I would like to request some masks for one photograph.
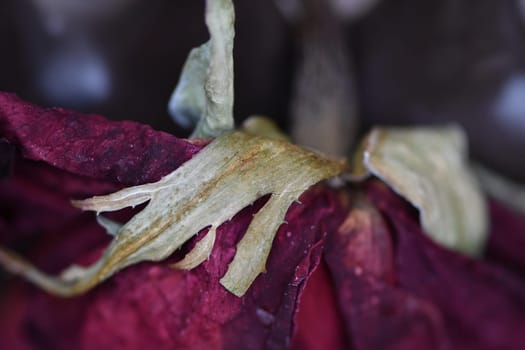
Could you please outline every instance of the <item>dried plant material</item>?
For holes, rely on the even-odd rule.
[[[286,18],[295,23],[297,35],[296,39],[300,58],[294,80],[294,89],[291,103],[292,131],[292,139],[298,144],[312,148],[334,156],[347,156],[355,140],[355,133],[357,129],[357,99],[355,94],[353,65],[351,55],[348,51],[344,36],[344,28],[337,13],[331,8],[331,4],[322,0],[302,0],[297,2],[291,1],[279,1],[281,11]],[[293,4],[297,9],[292,16],[286,8]]]
[[[124,267],[143,261],[158,261],[166,258],[198,232],[207,227],[211,227],[212,240],[216,228],[233,217],[239,211],[264,195],[271,194],[269,200],[254,217],[246,233],[237,246],[237,252],[221,282],[229,291],[240,297],[260,273],[264,271],[275,233],[283,221],[288,208],[308,188],[321,180],[335,176],[345,170],[346,163],[329,159],[305,150],[286,142],[235,132],[219,137],[190,160],[158,182],[127,188],[112,194],[73,202],[78,208],[100,212],[113,211],[149,201],[148,205],[115,233],[115,237],[101,258],[89,267],[72,266],[57,277],[48,276],[4,249],[0,249],[0,262],[12,272],[20,274],[51,293],[66,296],[79,294],[92,288]],[[182,263],[183,267],[196,266],[210,251],[210,242],[205,238],[205,243],[193,257]]]
[[[209,45],[207,44],[192,49],[189,54],[184,65],[177,85],[170,99],[168,106],[168,111],[176,123],[186,128],[191,128],[197,125],[201,116],[205,115],[206,107],[206,96],[204,88],[206,79],[206,75],[209,63]]]
[[[180,261],[174,264],[173,263],[173,267],[179,269],[190,270],[196,267],[209,258],[211,254],[215,242],[216,236],[216,227],[209,228],[209,230],[201,240],[197,242],[194,248]]]
[[[409,201],[420,211],[422,226],[431,238],[447,247],[469,254],[479,254],[484,246],[488,229],[486,205],[476,179],[469,168],[467,161],[465,136],[460,129],[453,127],[446,128],[414,128],[410,129],[396,128],[376,128],[367,136],[358,152],[354,172],[354,177],[363,178],[373,174],[385,182],[394,190]]]
[[[210,259],[191,271],[172,270],[167,263],[137,264],[118,273],[111,281],[87,296],[71,299],[56,298],[24,283],[5,283],[0,305],[0,336],[2,349],[40,348],[51,349],[190,349],[259,349],[266,348],[337,349],[359,348],[406,349],[525,349],[525,256],[522,251],[525,234],[525,219],[499,203],[492,203],[492,230],[487,259],[470,259],[435,245],[423,234],[415,211],[378,179],[360,184],[377,215],[361,204],[357,216],[341,225],[348,213],[347,204],[360,205],[354,191],[346,194],[330,190],[327,186],[316,186],[299,197],[302,205],[292,205],[275,239],[265,274],[260,275],[242,298],[238,298],[218,284],[234,254],[235,245],[262,203],[250,206],[218,229],[216,242]],[[0,182],[1,216],[0,237],[13,247],[31,244],[32,256],[38,256],[39,266],[63,266],[63,261],[91,261],[106,241],[93,219],[70,207],[68,199],[81,193],[107,193],[123,180],[145,183],[156,181],[190,159],[204,146],[200,143],[192,145],[171,135],[129,122],[111,122],[99,117],[58,109],[45,110],[0,92],[0,132],[13,148],[24,150],[13,154],[15,165],[9,177]],[[303,316],[310,307],[314,308],[309,323]],[[93,183],[90,179],[104,179],[103,186]],[[107,170],[120,160],[125,164]],[[313,343],[305,343],[305,332]],[[337,339],[344,341],[337,347]]]
[[[294,320],[303,289],[310,274],[320,261],[326,234],[335,231],[345,213],[339,194],[325,186],[315,186],[299,197],[302,204],[292,204],[285,217],[288,224],[282,225],[275,238],[265,274],[260,275],[241,299],[230,293],[218,283],[235,254],[235,247],[264,201],[260,200],[244,209],[231,220],[218,228],[216,242],[210,258],[198,267],[189,271],[170,268],[171,260],[158,263],[136,264],[117,273],[110,280],[84,296],[72,298],[57,298],[26,283],[17,283],[12,277],[5,281],[0,306],[0,336],[2,349],[19,349],[23,343],[35,348],[62,349],[148,349],[238,349],[287,348],[295,328]],[[111,193],[119,187],[155,182],[185,163],[205,147],[201,141],[188,141],[134,122],[118,122],[62,109],[45,109],[0,92],[0,135],[14,148],[25,153],[13,152],[15,167],[8,178],[0,182],[0,239],[10,247],[31,247],[31,254],[42,268],[55,268],[71,261],[84,265],[100,255],[110,237],[104,236],[90,213],[82,213],[70,205],[70,198],[85,198],[92,193]],[[123,222],[129,219],[129,210],[105,216]],[[0,274],[7,276],[0,265]]]
[[[278,140],[286,141],[290,141],[289,137],[281,131],[275,122],[269,118],[262,116],[256,116],[251,116],[244,121],[242,125],[242,129],[245,133],[262,136],[273,139]]]
[[[489,196],[498,200],[525,215],[525,185],[517,183],[500,175],[493,171],[479,165],[476,168],[476,173],[484,190],[486,191]]]
[[[234,130],[233,111],[233,66],[234,14],[232,0],[207,0],[206,5],[206,23],[210,33],[210,40],[204,44],[194,49],[190,52],[183,68],[179,82],[170,100],[168,108],[171,114],[178,123],[185,127],[196,127],[192,135],[194,137],[215,137],[226,131]]]
[[[353,349],[522,349],[525,345],[525,337],[521,336],[525,327],[525,287],[520,276],[507,270],[510,266],[493,259],[472,259],[434,244],[423,231],[417,217],[412,208],[381,181],[374,179],[363,184],[368,204],[354,200],[360,215],[337,232],[327,237],[324,254],[334,284],[340,313],[343,317],[347,335],[352,341]],[[512,241],[513,231],[493,225],[493,233],[507,242]],[[516,232],[524,233],[523,226],[515,226]],[[510,222],[513,216],[507,216]]]

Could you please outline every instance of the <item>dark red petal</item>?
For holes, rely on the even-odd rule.
[[[344,322],[336,300],[336,292],[326,263],[322,262],[314,271],[308,280],[303,292],[298,301],[298,310],[295,317],[296,329],[292,341],[292,349],[299,350],[322,350],[326,349],[335,350],[343,350],[351,348],[349,342],[344,325]]]
[[[0,327],[0,337],[9,340],[9,349],[16,349],[24,343],[40,348],[65,349],[75,348],[80,349],[141,349],[152,346],[159,349],[235,349],[239,348],[260,349],[282,349],[290,345],[295,309],[299,295],[307,278],[319,262],[325,233],[335,229],[336,222],[332,219],[337,213],[337,197],[329,192],[314,189],[301,197],[302,205],[293,205],[287,216],[288,225],[283,225],[279,231],[267,265],[268,272],[259,277],[244,297],[238,298],[228,292],[218,283],[234,253],[234,245],[245,230],[255,209],[248,208],[218,229],[218,239],[210,260],[190,272],[176,271],[161,263],[141,264],[124,270],[86,296],[69,300],[51,297],[27,285],[13,290],[4,298],[5,303],[16,305],[5,310],[1,317],[0,326],[6,324],[7,331],[15,329],[22,334],[10,337]],[[79,240],[91,233],[79,231]],[[16,327],[11,323],[18,321]]]
[[[336,234],[330,236],[326,244],[325,256],[336,285],[338,302],[345,321],[347,334],[350,339],[353,349],[443,349],[447,344],[443,322],[437,308],[429,302],[396,286],[396,273],[394,264],[395,252],[390,229],[379,213],[370,205],[366,198],[359,197],[355,199],[354,208]]]
[[[57,108],[44,109],[21,100],[13,94],[0,93],[0,135],[21,148],[25,158],[47,162],[55,167],[80,175],[102,180],[131,185],[155,181],[175,169],[187,160],[202,147],[163,132],[156,131],[146,125],[129,121],[111,122],[100,116],[92,114],[88,115]]]
[[[235,218],[218,229],[218,237],[210,260],[190,272],[172,270],[164,263],[143,263],[124,270],[85,296],[71,299],[54,298],[25,283],[11,281],[0,305],[0,347],[11,349],[35,348],[44,349],[141,349],[145,348],[178,349],[281,349],[290,345],[296,307],[305,282],[319,262],[326,233],[335,230],[345,211],[337,194],[322,188],[316,188],[301,196],[301,204],[294,204],[286,216],[288,223],[281,226],[267,264],[267,273],[261,275],[243,298],[239,298],[226,291],[218,282],[234,255],[236,242],[240,239],[261,201],[239,213]],[[0,95],[0,134],[22,150],[26,159],[17,158],[13,176],[1,184],[0,203],[6,204],[0,214],[5,225],[1,227],[0,237],[30,252],[33,260],[48,271],[58,271],[73,260],[84,264],[96,258],[107,239],[95,222],[92,214],[82,214],[67,203],[71,197],[110,191],[119,183],[133,184],[157,179],[174,169],[202,147],[135,123],[125,122],[109,122],[99,116],[88,116],[56,109],[44,110],[22,102],[12,95]]]
[[[415,301],[405,306],[413,310],[425,303],[429,312],[435,316],[427,320],[433,320],[434,339],[426,338],[427,343],[423,348],[440,345],[444,347],[449,346],[455,349],[525,349],[525,284],[523,280],[503,267],[481,260],[472,259],[442,248],[434,243],[423,233],[411,207],[383,185],[377,182],[370,182],[367,188],[369,198],[383,214],[394,233],[396,283],[389,283],[389,287],[401,290],[404,295]],[[514,235],[518,233],[507,233],[500,231],[501,235]]]
[[[525,219],[500,203],[493,201],[490,204],[490,213],[492,221],[492,231],[489,239],[489,243],[487,251],[487,256],[488,260],[496,264],[501,265],[519,275],[523,279],[525,279],[525,256],[524,252],[525,244]]]

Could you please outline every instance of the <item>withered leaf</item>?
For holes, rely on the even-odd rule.
[[[423,228],[431,238],[449,248],[469,254],[478,254],[483,249],[487,233],[487,213],[485,201],[477,182],[470,169],[467,161],[466,140],[462,130],[456,127],[430,128],[418,127],[420,128],[374,128],[365,139],[356,155],[354,173],[354,178],[361,179],[373,175],[381,179],[400,195],[406,199],[419,210]]]
[[[82,209],[100,212],[113,211],[150,201],[146,207],[120,228],[110,225],[115,237],[100,259],[89,267],[72,266],[57,277],[47,275],[4,248],[0,248],[0,261],[11,271],[22,275],[39,286],[52,293],[65,296],[75,295],[86,291],[125,267],[143,261],[158,261],[166,258],[202,229],[210,227],[208,236],[192,255],[183,261],[180,266],[191,268],[196,266],[207,258],[213,246],[215,229],[258,198],[270,194],[270,198],[259,212],[255,214],[247,232],[238,244],[235,256],[221,282],[224,287],[236,295],[243,295],[258,275],[265,270],[265,265],[276,232],[282,223],[289,207],[305,191],[317,182],[337,175],[345,170],[347,163],[329,159],[286,142],[238,132],[222,135],[180,167],[157,182],[128,188],[106,196],[99,196],[72,203]]]
[[[170,100],[168,108],[175,120],[185,127],[196,127],[192,135],[194,137],[215,137],[226,131],[234,130],[233,111],[233,61],[234,19],[235,18],[232,0],[208,0],[206,3],[205,20],[210,33],[210,40],[204,44],[194,49],[190,52],[183,68],[179,82]]]

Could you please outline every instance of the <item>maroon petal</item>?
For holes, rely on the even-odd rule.
[[[501,253],[497,261],[495,252],[517,252],[517,247],[510,247],[522,240],[525,235],[525,219],[514,214],[499,205],[492,205],[493,225],[488,252],[493,252],[489,260],[472,259],[442,248],[434,243],[422,232],[415,209],[378,181],[369,181],[365,187],[367,196],[354,198],[354,207],[336,234],[329,236],[326,244],[325,257],[334,281],[340,310],[343,316],[345,328],[353,349],[525,349],[525,284],[519,275],[512,273],[506,263],[510,263],[512,268],[523,273],[522,261],[516,253],[505,260]]]
[[[292,349],[301,350],[322,350],[326,349],[335,350],[340,350],[349,349],[350,345],[342,316],[337,303],[336,292],[326,263],[321,262],[308,280],[303,292],[298,301],[298,309],[295,316],[296,328],[292,340]]]
[[[525,219],[512,210],[497,202],[493,201],[490,204],[490,212],[492,223],[492,231],[489,239],[489,243],[487,251],[487,257],[489,261],[501,265],[519,275],[523,280],[525,277],[525,256],[524,252],[525,242]]]
[[[516,275],[502,267],[482,260],[472,259],[442,248],[434,243],[423,233],[412,208],[383,185],[377,182],[371,182],[367,188],[368,195],[374,205],[381,211],[394,233],[396,282],[391,285],[398,288],[411,298],[425,302],[436,316],[435,329],[440,341],[429,341],[428,346],[440,344],[444,347],[448,345],[456,349],[525,349],[525,283]],[[440,328],[444,327],[444,334]]]
[[[92,114],[88,115],[57,108],[45,109],[23,101],[13,94],[0,93],[0,135],[21,148],[25,158],[47,162],[55,167],[79,175],[129,185],[133,185],[156,181],[162,176],[174,170],[202,148],[202,145],[196,145],[163,132],[156,131],[146,125],[130,121],[110,122],[101,116]]]
[[[210,259],[192,271],[171,270],[166,263],[143,263],[124,270],[88,294],[77,298],[65,299],[52,297],[28,284],[11,282],[0,304],[0,331],[1,347],[12,349],[141,349],[145,348],[232,349],[282,349],[290,345],[296,307],[306,280],[319,262],[326,233],[335,230],[344,215],[344,209],[337,194],[322,188],[315,188],[301,196],[301,204],[293,205],[286,216],[287,224],[281,226],[267,264],[267,272],[258,278],[245,296],[239,298],[226,291],[218,282],[235,253],[235,245],[247,228],[252,216],[261,205],[261,200],[218,228],[218,237]],[[0,236],[26,250],[39,265],[50,271],[58,271],[73,260],[84,264],[96,258],[107,240],[91,214],[82,214],[67,203],[71,197],[108,191],[118,184],[134,184],[158,179],[181,164],[202,147],[135,123],[127,122],[109,122],[99,116],[85,115],[58,109],[44,110],[21,101],[12,95],[4,94],[0,96],[0,134],[21,150],[25,159],[17,157],[13,176],[2,184],[1,203],[8,203],[1,214],[4,224]]]
[[[336,234],[329,237],[324,254],[334,279],[339,305],[344,318],[347,334],[350,338],[353,349],[446,349],[447,345],[443,321],[436,306],[431,303],[396,286],[396,273],[394,264],[395,254],[391,231],[381,216],[364,197],[355,198],[354,208]]]
[[[267,265],[268,271],[257,279],[246,295],[240,299],[228,292],[218,283],[234,253],[235,244],[246,229],[252,215],[260,204],[245,210],[219,228],[217,243],[209,261],[189,272],[173,270],[163,263],[140,264],[124,270],[86,296],[72,299],[62,299],[51,297],[28,285],[11,290],[3,302],[18,306],[9,308],[2,314],[0,325],[9,323],[7,330],[16,328],[19,335],[9,338],[0,327],[1,339],[9,339],[9,349],[23,348],[26,344],[36,348],[63,349],[141,349],[151,346],[161,349],[234,349],[238,348],[261,349],[281,349],[289,346],[297,300],[305,282],[320,260],[325,233],[335,229],[337,224],[333,217],[338,215],[338,196],[322,190],[307,192],[301,199],[303,204],[293,206],[287,215],[288,225],[284,225],[279,231]],[[83,237],[90,232],[79,232]]]

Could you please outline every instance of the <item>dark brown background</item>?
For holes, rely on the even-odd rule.
[[[469,134],[473,156],[478,160],[512,177],[525,181],[525,41],[524,20],[516,0],[385,0],[365,17],[346,25],[346,38],[354,60],[362,132],[374,124],[437,124],[456,121],[464,126]],[[59,36],[46,34],[41,18],[29,0],[0,0],[0,89],[17,93],[25,99],[47,106],[57,105],[102,114],[115,119],[134,119],[149,123],[155,127],[182,135],[186,132],[174,126],[167,115],[166,105],[188,51],[206,40],[207,34],[203,19],[203,1],[187,0],[167,0],[137,1],[115,16],[90,21],[79,20]],[[297,60],[292,29],[279,14],[272,1],[264,0],[239,1],[235,2],[237,12],[235,58],[235,114],[238,122],[250,114],[264,114],[274,117],[284,129],[290,126],[287,119],[294,67]],[[110,74],[111,88],[104,98],[52,96],[38,84],[38,72],[50,61],[49,57],[77,41],[78,32],[86,32],[92,49],[101,56]],[[511,111],[502,107],[502,102],[513,102]]]

